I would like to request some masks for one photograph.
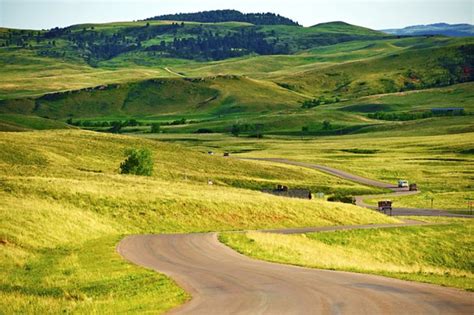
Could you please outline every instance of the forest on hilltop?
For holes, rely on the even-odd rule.
[[[298,26],[298,23],[290,19],[274,13],[251,13],[245,14],[236,10],[215,10],[211,11],[207,11],[194,13],[184,13],[163,15],[150,18],[147,20],[162,20],[183,21],[187,21],[207,23],[211,23],[228,22],[232,21],[249,23],[257,25],[291,25]]]

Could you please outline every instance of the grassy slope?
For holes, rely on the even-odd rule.
[[[315,200],[311,201],[288,199],[263,194],[259,192],[231,187],[257,187],[278,182],[300,184],[316,181],[325,182],[325,175],[294,167],[284,167],[237,161],[185,150],[179,146],[138,139],[79,131],[44,131],[25,133],[4,133],[0,135],[0,213],[1,309],[9,313],[14,311],[39,313],[76,312],[82,313],[125,312],[136,313],[164,311],[186,300],[188,296],[169,279],[126,263],[115,252],[114,246],[123,235],[134,233],[185,232],[216,230],[391,222],[395,221],[371,211],[352,206]],[[117,170],[124,148],[143,146],[153,149],[156,169],[154,176],[149,178],[118,175]],[[215,179],[216,185],[207,186],[207,178]]]
[[[365,114],[371,112],[383,111],[384,112],[414,112],[426,110],[439,107],[461,107],[470,112],[474,110],[473,100],[474,87],[474,83],[464,83],[447,87],[387,94],[383,94],[364,97],[348,102],[330,105],[332,108],[344,111]]]
[[[424,45],[411,44],[408,49],[404,46],[411,42],[406,40],[398,42],[391,41],[390,44],[405,49],[399,50],[394,49],[394,53],[387,55],[381,55],[376,58],[369,58],[343,63],[328,65],[322,68],[318,65],[312,69],[308,69],[296,74],[282,74],[273,78],[274,81],[291,86],[297,91],[311,95],[333,94],[352,97],[397,92],[404,89],[422,88],[437,86],[442,82],[449,85],[449,75],[443,63],[450,59],[449,62],[462,64],[466,66],[466,61],[459,61],[466,56],[459,52],[459,47],[466,45],[472,46],[473,40],[469,38],[460,40],[429,39],[422,41]],[[410,84],[412,88],[407,88]]]
[[[224,74],[245,75],[255,78],[273,78],[279,82],[290,83],[298,89],[307,91],[311,94],[319,94],[325,87],[318,84],[310,88],[304,77],[298,76],[301,72],[314,78],[314,72],[331,67],[330,72],[346,72],[349,79],[360,80],[366,77],[371,88],[380,91],[381,85],[367,75],[376,71],[388,60],[388,66],[393,67],[393,63],[416,67],[425,63],[418,64],[420,58],[412,60],[408,52],[417,55],[430,50],[445,49],[449,46],[459,46],[473,41],[469,39],[459,39],[439,38],[427,39],[421,38],[409,39],[361,40],[314,48],[294,55],[280,56],[250,56],[213,62],[198,62],[186,60],[159,58],[145,52],[127,53],[107,61],[100,62],[98,68],[93,68],[79,60],[71,58],[55,58],[39,57],[32,51],[25,49],[0,49],[0,61],[5,66],[0,69],[0,99],[32,96],[54,91],[71,90],[107,84],[135,81],[156,77],[175,77],[176,75],[165,70],[167,68],[190,77],[203,77]],[[393,61],[384,59],[367,68],[363,60],[369,58],[385,57],[389,55],[398,55]],[[325,79],[333,85],[344,79],[333,76]],[[340,65],[350,61],[359,61],[354,65]],[[356,85],[351,91],[360,94]],[[362,69],[361,75],[356,75]]]
[[[474,290],[474,271],[472,247],[474,245],[471,236],[474,226],[471,219],[425,218],[429,221],[442,222],[447,221],[448,225],[443,224],[430,226],[330,232],[324,233],[314,233],[299,235],[284,235],[254,232],[243,234],[225,233],[220,236],[221,241],[243,254],[256,258],[270,261],[324,269],[339,270],[378,274],[401,279],[431,283],[465,289],[470,291]]]
[[[148,78],[174,76],[163,68],[167,67],[198,64],[208,64],[187,60],[180,60],[169,58],[157,58],[154,54],[140,50],[121,54],[112,59],[99,61],[96,68],[90,67],[84,60],[83,56],[84,52],[79,50],[64,38],[55,38],[56,46],[52,47],[47,42],[55,39],[48,38],[37,43],[34,39],[26,43],[32,47],[23,49],[13,46],[0,48],[0,62],[2,66],[0,70],[0,99],[7,98],[14,98],[37,95],[47,92],[78,89],[102,84],[119,83],[141,80]],[[289,26],[268,26],[259,28],[265,33],[280,32],[293,49],[298,51],[305,47],[311,47],[322,44],[321,37],[329,38],[328,44],[334,43],[331,38],[337,38],[336,43],[340,40],[370,38],[377,39],[381,37],[382,33],[354,26],[335,24],[332,28],[329,24],[325,26],[308,28]],[[124,30],[133,31],[134,37],[142,31],[147,21],[98,24],[87,24],[70,26],[71,33],[81,33],[83,28],[87,28],[88,32],[103,33],[109,36]],[[197,24],[216,34],[225,34],[238,31],[243,28],[252,26],[244,23],[198,23],[186,22],[184,27],[178,29],[177,37],[196,37],[194,29]],[[159,44],[162,40],[167,41],[173,40],[174,35],[170,33],[165,33],[149,40],[142,41],[142,47]],[[151,28],[172,23],[172,21],[149,21]],[[49,58],[37,56],[46,52],[50,52],[62,57]],[[8,39],[8,33],[6,29],[0,35],[0,43]],[[197,76],[205,76],[202,72]],[[15,31],[16,37],[20,31]]]
[[[370,96],[328,105],[322,105],[315,108],[306,110],[292,104],[296,99],[291,100],[292,94],[281,94],[276,98],[272,98],[273,93],[261,94],[272,91],[268,88],[257,91],[256,86],[243,89],[240,94],[238,90],[242,83],[238,80],[228,81],[215,81],[222,83],[222,88],[218,86],[216,88],[233,93],[232,103],[234,114],[228,106],[218,106],[225,115],[216,116],[211,113],[200,117],[187,114],[146,118],[147,120],[168,121],[185,117],[195,122],[191,124],[167,127],[163,126],[164,131],[176,133],[192,133],[199,129],[210,129],[216,132],[229,132],[233,124],[264,124],[263,131],[265,135],[314,136],[365,133],[375,136],[403,136],[447,134],[460,133],[474,131],[474,126],[470,123],[471,117],[467,116],[455,117],[437,117],[407,121],[388,121],[369,119],[367,113],[383,111],[394,113],[412,113],[429,111],[434,107],[464,107],[467,112],[474,112],[472,97],[474,83],[465,83],[443,88]],[[252,104],[255,111],[268,109],[268,112],[253,112],[239,104]],[[332,125],[330,130],[323,130],[323,120],[329,120]],[[302,127],[308,127],[308,132],[302,133]],[[235,92],[233,92],[231,82],[235,82]],[[271,106],[264,106],[266,98]],[[105,117],[95,119],[99,121],[109,119]],[[283,96],[289,97],[287,102]],[[257,97],[252,99],[252,94]],[[238,112],[239,108],[244,111]]]
[[[280,157],[296,160],[307,161],[330,166],[367,177],[394,183],[401,178],[418,184],[422,193],[416,196],[397,199],[395,206],[430,207],[430,202],[427,198],[434,195],[436,207],[447,209],[466,209],[467,198],[474,199],[472,192],[472,166],[474,162],[472,154],[474,133],[438,135],[434,129],[433,135],[419,136],[411,129],[402,133],[390,131],[333,137],[305,138],[300,139],[293,137],[268,137],[261,139],[238,138],[219,135],[196,136],[190,135],[155,135],[160,139],[168,139],[204,150],[219,148],[223,151],[240,152],[242,156],[259,157]],[[445,118],[444,122],[436,128],[449,128],[449,118]],[[352,149],[368,150],[368,153],[351,153]],[[469,116],[463,124],[470,125]]]
[[[62,122],[55,120],[47,119],[35,116],[31,116],[14,114],[0,114],[0,131],[19,131],[38,130],[67,129],[72,127]]]
[[[212,78],[191,80],[179,78],[169,79],[158,79],[118,85],[109,85],[102,88],[88,89],[72,92],[51,94],[35,99],[7,100],[0,104],[0,112],[9,113],[13,112],[30,115],[39,115],[58,119],[95,117],[142,117],[162,115],[210,114],[217,115],[238,112],[250,113],[299,107],[299,102],[304,98],[273,83],[241,77],[226,76]]]
[[[330,93],[335,89],[339,95],[353,96],[398,90],[408,82],[406,74],[411,68],[418,76],[432,80],[445,71],[436,66],[430,68],[435,72],[427,74],[425,70],[415,70],[422,64],[421,59],[424,54],[432,55],[433,62],[440,56],[451,56],[456,49],[471,40],[442,38],[415,39],[409,38],[371,41],[357,41],[316,48],[293,56],[260,56],[206,63],[187,62],[167,59],[143,58],[144,65],[138,65],[121,56],[115,65],[113,60],[104,68],[91,68],[85,72],[94,76],[100,72],[107,76],[107,81],[97,77],[89,82],[103,83],[134,80],[134,71],[149,71],[150,76],[162,76],[155,71],[164,71],[164,76],[175,76],[173,70],[189,76],[213,76],[219,73],[247,74],[251,77],[213,77],[203,80],[185,81],[181,78],[121,84],[119,88],[70,92],[52,97],[42,97],[38,100],[24,99],[4,101],[0,108],[3,113],[17,113],[63,119],[67,117],[110,120],[130,118],[172,120],[183,117],[205,121],[192,125],[174,126],[167,130],[173,132],[193,132],[199,129],[211,129],[218,132],[228,131],[231,125],[236,123],[265,124],[264,133],[300,135],[302,126],[309,127],[309,135],[323,135],[381,131],[388,130],[405,133],[416,128],[420,134],[464,132],[472,130],[465,118],[419,120],[402,123],[367,119],[367,112],[376,110],[403,111],[427,110],[434,106],[463,106],[472,112],[471,99],[472,83],[425,91],[396,93],[392,96],[373,96],[353,99],[336,104],[322,106],[309,110],[301,110],[299,103],[311,96],[291,90],[299,90],[307,94]],[[33,61],[37,57],[20,55],[8,67],[4,76],[6,85],[16,84],[23,89],[15,92],[15,88],[3,90],[10,97],[26,92],[32,86],[27,82],[16,82],[16,68],[20,69],[21,78],[29,78],[28,71],[38,70],[37,83],[30,82],[42,90],[50,78],[53,84],[67,84],[78,81],[80,88],[82,79],[71,76],[71,80],[64,80],[58,71],[67,64],[45,58],[46,69],[56,69],[51,73],[41,73]],[[331,130],[322,130],[322,120],[330,120],[334,124]],[[393,73],[397,80],[380,77],[381,73]],[[305,89],[307,77],[311,79],[311,91]],[[83,71],[87,65],[75,65],[75,71]],[[270,80],[275,80],[286,87],[280,87]],[[123,69],[129,69],[127,75],[121,76]],[[172,65],[171,72],[164,70],[167,66]],[[312,77],[317,69],[318,73],[319,79]],[[66,88],[57,86],[50,86],[54,89]],[[344,84],[343,90],[337,89]]]
[[[14,51],[2,51],[0,54],[0,62],[2,65],[0,72],[0,99],[6,99],[19,98],[29,96],[39,96],[48,92],[73,90],[113,83],[121,83],[141,80],[149,78],[172,76],[161,67],[147,67],[141,66],[117,68],[93,68],[81,61],[36,56],[33,52],[26,50]]]

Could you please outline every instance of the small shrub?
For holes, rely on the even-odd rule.
[[[146,176],[151,176],[153,171],[153,163],[152,152],[148,149],[128,149],[126,152],[126,159],[121,163],[120,168],[120,174],[130,174]]]
[[[153,133],[159,133],[160,131],[161,125],[158,123],[152,123],[150,132]]]
[[[325,130],[331,130],[332,128],[331,122],[328,120],[324,120],[322,124],[323,125],[322,129]]]
[[[340,202],[352,204],[353,203],[353,199],[352,196],[345,195],[338,193],[337,193],[332,196],[331,196],[326,200],[333,202]]]
[[[376,149],[360,149],[356,148],[354,149],[341,149],[342,152],[345,152],[357,154],[374,154],[380,151]]]
[[[201,128],[197,130],[196,129],[195,133],[200,134],[204,134],[208,133],[207,134],[213,133],[215,132],[211,129],[205,128]]]

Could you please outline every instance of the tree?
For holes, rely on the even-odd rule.
[[[129,149],[125,151],[126,159],[121,163],[120,168],[120,174],[129,174],[145,176],[151,176],[153,172],[153,161],[152,152],[148,149],[144,148],[142,149]]]
[[[255,123],[254,130],[251,136],[257,138],[263,138],[263,133],[264,125],[262,124],[256,124]]]
[[[112,126],[109,131],[113,133],[120,133],[120,132],[122,128],[122,122],[118,121],[114,121],[113,123],[112,121]]]
[[[150,132],[153,133],[158,133],[160,132],[160,128],[162,126],[158,123],[152,123]]]
[[[235,124],[233,125],[232,126],[231,131],[232,135],[236,136],[237,137],[238,137],[241,131],[241,129],[240,125],[236,124]]]
[[[330,130],[332,128],[331,123],[329,120],[324,120],[323,123],[323,130]]]

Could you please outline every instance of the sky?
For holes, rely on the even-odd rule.
[[[309,26],[319,23],[333,21],[343,21],[353,24],[376,29],[399,28],[411,25],[428,24],[441,22],[452,23],[467,23],[474,24],[474,0],[95,0],[0,0],[0,26],[7,27],[29,29],[46,29],[84,23],[96,23],[138,20],[158,15],[182,12],[193,12],[217,9],[235,9],[244,12],[274,12],[290,18],[305,26]]]

